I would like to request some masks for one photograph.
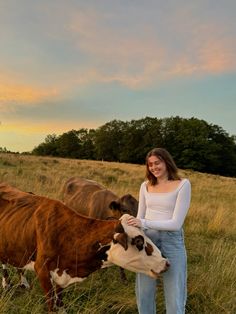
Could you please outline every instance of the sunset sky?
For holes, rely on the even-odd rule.
[[[0,0],[0,146],[12,151],[29,151],[42,142],[48,134],[61,134],[72,129],[89,128],[96,128],[114,119],[125,121],[142,118],[146,116],[162,118],[179,115],[186,118],[195,117],[220,126],[230,135],[236,134],[236,0],[200,0],[196,1],[182,0],[62,0]]]

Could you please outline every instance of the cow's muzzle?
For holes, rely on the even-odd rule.
[[[170,262],[167,260],[163,269],[158,273],[156,272],[152,269],[151,268],[151,272],[154,278],[155,276],[157,280],[160,276],[160,274],[166,272],[170,266]]]

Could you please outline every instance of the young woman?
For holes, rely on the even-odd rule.
[[[182,226],[190,205],[191,191],[191,186],[188,179],[181,179],[178,174],[178,170],[174,161],[170,154],[164,148],[155,148],[147,154],[146,161],[146,174],[147,180],[141,184],[139,198],[139,206],[137,218],[133,217],[129,219],[129,224],[134,226],[143,228],[146,234],[156,245],[161,251],[164,256],[168,258],[170,265],[169,269],[163,275],[164,290],[166,309],[166,314],[182,314],[185,312],[186,296],[186,277],[187,273],[186,264],[186,254]],[[139,314],[156,314],[156,280],[143,274],[137,274],[136,281],[136,295]]]

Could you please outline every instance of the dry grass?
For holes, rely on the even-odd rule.
[[[235,246],[236,234],[236,179],[198,173],[191,171],[180,171],[183,177],[188,177],[192,184],[192,201],[185,225],[185,238],[188,255],[188,296],[187,313],[197,314],[195,313],[223,313],[227,314],[236,313],[236,281],[235,262],[236,250]],[[0,154],[0,181],[4,181],[21,189],[54,198],[61,199],[60,193],[62,185],[67,179],[73,176],[80,176],[95,180],[103,184],[119,195],[130,193],[138,198],[139,187],[144,178],[144,166],[119,163],[113,163],[98,161],[86,161],[43,157],[25,156],[9,154]],[[66,289],[64,299],[67,306],[68,313],[110,313],[137,313],[134,292],[134,274],[128,272],[129,284],[125,286],[120,283],[118,268],[114,267],[104,272],[100,271],[90,276],[90,278],[79,286],[75,285]],[[41,289],[32,273],[31,279],[34,283],[32,292],[21,292],[15,287],[7,293],[3,293],[0,298],[0,313],[43,313],[44,307]],[[159,313],[164,313],[162,290],[160,288],[159,301]]]

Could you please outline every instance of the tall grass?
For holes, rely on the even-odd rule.
[[[192,203],[185,224],[185,239],[188,256],[188,292],[187,313],[196,314],[223,313],[227,314],[236,313],[236,279],[235,262],[236,250],[235,246],[236,236],[236,179],[204,174],[186,170],[180,172],[181,176],[190,178],[192,186]],[[79,176],[95,180],[104,185],[119,195],[130,193],[138,198],[139,187],[144,178],[145,166],[120,163],[113,163],[98,161],[75,160],[43,157],[25,156],[9,154],[0,154],[0,180],[8,183],[22,190],[54,198],[61,199],[61,187],[66,180],[73,176]],[[64,300],[68,313],[99,314],[106,313],[110,314],[121,313],[137,313],[134,290],[134,274],[126,271],[128,278],[128,284],[122,284],[119,275],[119,270],[115,266],[106,270],[102,270],[91,275],[87,280],[80,284],[71,286],[65,289]],[[0,313],[23,314],[29,313],[40,314],[45,312],[45,308],[43,294],[36,278],[33,273],[28,275],[32,285],[32,291],[21,291],[17,286],[18,279],[14,269],[11,269],[11,276],[15,285],[11,290],[0,295]],[[164,313],[163,289],[160,284],[157,300],[159,314]]]

